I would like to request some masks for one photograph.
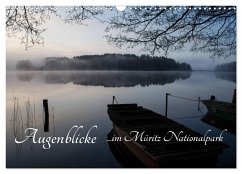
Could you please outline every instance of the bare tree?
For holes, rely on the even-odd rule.
[[[124,12],[118,13],[105,18],[108,25],[105,31],[110,32],[106,36],[109,43],[120,47],[125,46],[130,47],[141,46],[144,51],[148,51],[153,54],[157,52],[162,52],[166,55],[170,51],[180,51],[189,46],[191,51],[195,52],[199,51],[209,53],[212,57],[221,56],[225,57],[236,54],[236,10],[232,7],[168,7],[164,8],[156,7],[138,7],[131,9],[133,10],[128,9]],[[47,29],[42,26],[46,21],[50,19],[51,13],[63,17],[63,20],[68,23],[75,23],[83,25],[83,21],[91,19],[96,19],[100,20],[97,16],[104,13],[100,8],[92,7],[94,8],[80,6],[68,7],[68,10],[64,13],[57,14],[57,9],[49,6],[43,7],[23,7],[11,7],[6,9],[6,29],[8,37],[16,36],[20,33],[22,34],[21,41],[25,46],[26,49],[37,44],[43,44],[44,40],[42,33]],[[114,30],[116,34],[111,34]]]
[[[23,6],[19,7],[15,6],[6,8],[6,27],[7,37],[13,37],[20,36],[21,43],[25,45],[25,50],[33,46],[44,43],[44,39],[42,35],[47,28],[44,27],[44,24],[51,18],[51,14],[55,15],[61,18],[66,22],[71,23],[84,24],[83,21],[94,18],[98,15],[102,13],[102,11],[97,9],[89,10],[89,7],[87,7],[79,6],[81,7],[55,8],[52,6],[44,6],[40,7],[34,6]]]
[[[56,11],[53,7],[47,6],[42,7],[28,6],[29,7],[24,6],[20,7],[17,6],[11,7],[6,8],[6,28],[7,36],[12,37],[20,36],[21,43],[25,45],[25,49],[27,49],[37,44],[43,44],[44,42],[44,38],[42,37],[42,33],[47,29],[43,27],[43,24],[47,22],[46,21],[50,19],[50,14],[52,13],[56,13]]]
[[[129,9],[122,13],[111,18],[105,31],[110,32],[106,36],[109,43],[121,47],[125,46],[131,48],[138,46],[142,46],[142,50],[151,52],[153,54],[159,52],[163,52],[166,56],[168,52],[173,50],[180,51],[189,46],[191,51],[195,52],[199,51],[209,53],[212,57],[221,56],[225,57],[236,54],[236,10],[232,7],[168,7],[164,8],[156,7],[141,7],[142,11],[139,7],[135,8]],[[115,31],[119,34],[112,35],[111,31]]]
[[[70,10],[67,11],[67,14],[64,20],[66,23],[70,23],[72,24],[74,23],[82,25],[88,25],[83,21],[88,20],[95,19],[99,21],[101,21],[99,17],[98,16],[103,14],[105,12],[99,8],[92,7],[78,6],[73,6],[75,7],[70,7]]]

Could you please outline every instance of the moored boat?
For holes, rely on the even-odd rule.
[[[229,124],[235,124],[236,122],[236,104],[232,103],[225,102],[221,101],[213,100],[202,100],[202,102],[206,107],[208,111],[208,114],[214,116],[214,120],[215,119],[218,121]]]
[[[214,126],[220,129],[226,129],[230,132],[234,134],[236,134],[236,89],[234,89],[234,91],[231,104],[230,102],[218,101],[214,95],[213,94],[210,98],[210,100],[202,100],[202,102],[206,107],[208,111],[207,113],[201,120],[206,123]]]
[[[164,141],[164,137],[171,136],[170,131],[175,132],[173,133],[180,136],[182,135],[196,138],[204,136],[176,122],[150,110],[137,105],[137,104],[113,104],[108,106],[108,113],[110,118],[113,122],[113,135],[119,137],[121,141],[115,142],[110,141],[109,143],[115,143],[117,147],[120,143],[121,144],[147,167],[216,167],[217,157],[227,145],[221,142],[209,142],[205,145],[203,141],[178,141],[175,136],[168,141]],[[153,137],[160,137],[159,141],[156,139]]]

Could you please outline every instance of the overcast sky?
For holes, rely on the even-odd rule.
[[[7,38],[6,43],[7,69],[11,69],[15,68],[16,62],[20,60],[27,59],[31,60],[33,62],[39,62],[43,58],[53,56],[65,56],[70,58],[74,56],[88,54],[120,53],[129,54],[127,53],[140,55],[143,54],[150,54],[147,52],[141,52],[139,48],[128,49],[124,48],[120,49],[108,44],[106,39],[104,37],[107,33],[105,32],[106,24],[103,24],[96,20],[86,21],[87,26],[74,24],[75,25],[68,24],[63,22],[60,18],[51,15],[51,19],[44,25],[47,29],[43,35],[45,39],[44,45],[37,46],[26,50],[24,46],[20,44],[19,36],[12,38]],[[234,56],[226,59],[222,58],[217,59],[213,60],[208,55],[200,53],[198,54],[194,54],[188,51],[176,53],[176,52],[169,53],[168,57],[176,60],[182,62],[190,63],[194,70],[209,70],[213,69],[217,65],[226,62],[230,62],[235,60]],[[112,14],[109,11],[108,15]]]

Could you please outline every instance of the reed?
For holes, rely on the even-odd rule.
[[[26,116],[26,128],[36,128],[36,124],[35,113],[35,104],[34,100],[32,105],[29,99],[25,102]],[[28,131],[27,133],[29,136],[30,132],[30,131]]]
[[[17,137],[18,139],[22,139],[23,137],[23,128],[24,130],[23,124],[23,120],[20,107],[19,105],[19,101],[18,98],[13,95],[13,110],[12,117],[10,121],[11,121],[11,124],[13,132],[14,138]],[[21,144],[16,144],[16,148],[17,160],[18,160],[21,154]]]
[[[51,115],[53,127],[53,136],[55,136],[55,115],[54,117],[55,113],[53,105],[51,108]]]

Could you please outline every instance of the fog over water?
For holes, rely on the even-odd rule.
[[[7,167],[119,167],[123,166],[110,149],[109,145],[106,140],[108,134],[111,130],[113,125],[107,113],[107,104],[112,103],[112,97],[115,95],[119,103],[134,103],[164,115],[165,111],[165,94],[168,93],[178,96],[194,99],[201,97],[201,99],[208,99],[211,95],[215,95],[217,99],[222,101],[231,102],[234,88],[236,88],[235,80],[235,74],[231,73],[197,72],[138,72],[112,71],[54,72],[13,72],[7,72],[6,122],[7,144]],[[16,124],[13,119],[14,96],[17,97],[19,106],[22,116],[22,123],[23,129],[30,125],[35,126],[38,130],[38,136],[65,136],[69,129],[74,125],[84,125],[84,132],[90,127],[94,125],[98,125],[98,131],[94,131],[93,135],[97,136],[97,143],[92,145],[88,144],[53,144],[50,150],[44,150],[40,144],[34,144],[29,141],[19,146],[14,141],[15,137],[21,135],[21,124]],[[204,134],[208,129],[212,130],[211,135],[218,136],[222,130],[202,121],[201,118],[206,114],[207,110],[205,106],[201,104],[201,110],[197,111],[197,102],[195,102],[169,97],[168,118],[176,121],[199,133]],[[229,145],[218,157],[217,167],[228,167],[235,166],[236,154],[236,135],[226,132],[224,135],[224,142]],[[48,99],[50,112],[49,132],[44,132],[43,112],[42,103],[42,99]],[[35,108],[35,117],[30,117],[26,115],[26,102],[31,101],[31,106]]]

